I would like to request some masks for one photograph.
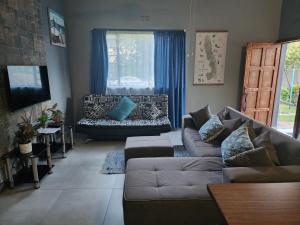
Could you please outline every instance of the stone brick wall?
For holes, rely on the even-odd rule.
[[[46,56],[43,39],[41,16],[41,0],[0,0],[0,65],[46,65]],[[39,105],[16,112],[11,112],[8,107],[8,102],[5,77],[0,72],[0,156],[10,150],[13,146],[14,134],[19,117],[24,111],[33,110],[35,112],[39,109]]]

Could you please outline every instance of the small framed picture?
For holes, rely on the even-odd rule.
[[[203,85],[224,84],[224,80],[225,64],[227,44],[228,32],[196,32],[196,45],[195,54],[194,77],[194,85]]]
[[[52,45],[63,47],[66,47],[65,27],[64,21],[64,17],[55,11],[49,8],[48,9],[49,26],[50,32],[50,41]]]

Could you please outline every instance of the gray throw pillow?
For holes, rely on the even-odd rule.
[[[225,108],[218,113],[217,114],[219,118],[221,121],[230,119],[230,116],[228,110]]]
[[[224,164],[225,163],[227,159],[238,154],[249,150],[254,149],[254,145],[252,143],[248,133],[248,129],[247,126],[241,126],[230,134],[222,143],[221,146],[221,151]]]
[[[194,112],[190,112],[192,119],[197,130],[199,130],[204,124],[205,123],[210,119],[211,115],[211,111],[209,105],[208,105],[203,108],[199,110]]]
[[[271,166],[275,166],[270,157],[267,150],[263,147],[260,147],[255,149],[246,151],[238,154],[229,158],[225,160],[225,164],[228,166],[241,167],[258,167]]]
[[[248,133],[251,140],[254,140],[256,138],[256,134],[254,129],[253,126],[253,120],[248,120],[242,124],[242,126],[246,126],[248,129]]]
[[[270,133],[271,132],[267,131],[257,136],[253,141],[253,143],[255,147],[265,147],[265,148],[268,152],[269,155],[272,160],[276,165],[280,165],[279,159],[277,153],[277,151],[275,147],[271,142]]]
[[[242,123],[242,119],[240,118],[236,118],[234,119],[226,120],[222,120],[222,122],[224,126],[224,130],[218,135],[217,140],[221,143],[235,130],[240,127],[241,123]]]
[[[219,116],[213,115],[212,115],[210,119],[200,128],[199,133],[201,137],[202,140],[207,143],[213,140],[224,130],[224,126],[218,117]]]

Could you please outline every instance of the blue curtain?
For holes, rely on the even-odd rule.
[[[185,85],[186,63],[186,58],[185,60],[186,52],[186,37],[184,31],[155,31],[154,34],[155,41],[154,62],[155,84],[155,93],[160,94],[167,94],[169,99],[169,117],[173,128],[177,128],[181,127],[182,123],[182,117],[185,113]]]
[[[92,32],[92,46],[91,53],[92,51],[91,66],[91,70],[90,89],[92,94],[105,94],[106,92],[108,73],[108,54],[106,36],[106,32],[105,30],[97,29],[93,29]]]

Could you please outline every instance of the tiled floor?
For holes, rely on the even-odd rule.
[[[54,162],[53,174],[46,176],[41,182],[41,188],[37,190],[33,190],[32,185],[23,185],[12,189],[6,189],[0,195],[0,225],[123,225],[122,202],[122,192],[124,175],[105,175],[100,172],[105,159],[106,153],[115,150],[119,150],[124,148],[124,142],[101,142],[91,141],[86,143],[82,142],[77,144],[74,150],[70,151],[65,159],[55,159]],[[180,132],[176,131],[168,134],[174,145],[181,144]]]
[[[55,159],[54,162],[53,174],[46,176],[41,182],[41,188],[37,190],[33,190],[32,185],[25,185],[19,186],[14,189],[6,189],[0,195],[0,225],[94,225],[123,225],[122,204],[122,192],[124,175],[105,175],[100,172],[107,152],[124,148],[124,142],[100,142],[92,141],[90,142],[77,144],[76,148],[68,153],[66,159]]]

